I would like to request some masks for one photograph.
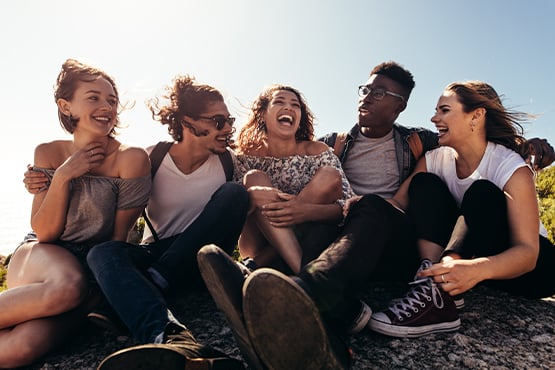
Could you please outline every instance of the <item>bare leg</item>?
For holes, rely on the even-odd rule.
[[[430,241],[422,239],[419,239],[417,242],[419,252],[421,259],[428,259],[434,263],[438,262],[440,258],[443,248],[439,245]]]
[[[275,259],[279,256],[274,248],[268,244],[268,242],[257,226],[254,217],[248,217],[242,232],[239,238],[239,252],[242,258],[246,258],[249,257],[255,260],[258,266],[262,267],[267,266],[272,266]]]
[[[0,330],[0,368],[15,368],[31,364],[69,339],[81,326],[85,321],[84,309],[77,309],[57,316],[33,320],[22,323],[12,328],[4,329]]]
[[[247,222],[242,234],[243,244],[242,250],[249,248],[257,250],[257,254],[264,247],[266,243],[260,243],[261,239],[254,231],[253,224],[257,227],[260,233],[266,240],[278,253],[295,274],[300,271],[302,254],[301,248],[295,235],[292,229],[288,227],[283,227],[279,228],[271,225],[266,217],[261,214],[260,209],[261,206],[270,202],[276,202],[281,201],[277,195],[278,190],[272,187],[270,179],[264,172],[258,171],[251,171],[245,176],[244,185],[248,189],[251,196],[251,203],[254,207],[253,211],[247,218]],[[250,247],[247,247],[246,241],[250,243]]]
[[[260,213],[260,207],[267,203],[282,201],[277,195],[278,190],[272,187],[270,179],[263,171],[251,171],[245,177],[245,185],[251,196],[252,212],[248,218],[242,233],[239,244],[241,254],[251,256],[261,264],[268,262],[266,257],[271,257],[268,253],[264,253],[267,248],[267,243],[271,245],[283,259],[294,273],[300,272],[302,256],[302,249],[291,227],[275,227]],[[333,202],[342,197],[342,187],[340,173],[333,167],[324,167],[316,172],[314,177],[305,187],[298,196],[303,202],[324,204]],[[340,208],[337,212],[340,216]]]
[[[298,195],[299,198],[308,203],[325,204],[329,204],[333,203],[337,200],[342,198],[343,194],[342,189],[341,177],[338,170],[332,167],[325,166],[319,169],[311,180]]]
[[[67,250],[52,244],[28,243],[19,247],[14,254],[9,265],[7,275],[7,283],[8,289],[0,294],[0,329],[5,329],[30,320],[57,315],[68,311],[78,306],[85,298],[87,291],[87,284],[83,269],[75,257]]]
[[[458,252],[462,244],[467,233],[468,229],[463,216],[459,216],[455,225],[449,241],[445,249],[441,246],[433,242],[422,239],[418,239],[418,247],[421,258],[429,258],[432,262],[438,262],[442,256],[447,254],[451,256],[451,258],[457,259],[461,257]]]

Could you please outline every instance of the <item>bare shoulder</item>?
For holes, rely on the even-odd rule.
[[[124,178],[132,178],[145,176],[149,174],[150,168],[150,163],[148,154],[145,149],[139,147],[129,146],[121,143],[117,149],[117,166],[119,170],[119,177]]]
[[[40,144],[35,148],[34,155],[34,165],[39,167],[46,168],[55,169],[61,165],[67,158],[70,155],[72,142],[68,140],[56,140],[49,142]]]
[[[317,155],[322,153],[330,149],[328,145],[323,142],[319,141],[305,141],[303,145],[304,145],[304,150],[307,155]]]

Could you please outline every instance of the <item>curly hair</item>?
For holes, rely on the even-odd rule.
[[[160,100],[155,98],[147,103],[148,106],[152,113],[152,117],[164,125],[168,125],[168,132],[175,141],[181,142],[183,139],[183,134],[184,116],[199,117],[205,111],[210,103],[224,101],[223,95],[214,87],[196,82],[194,77],[187,75],[177,75],[173,81],[173,85],[166,87],[167,94],[162,96],[169,101],[166,105],[160,105]]]
[[[113,87],[119,107],[120,104],[118,91],[114,79],[102,70],[80,62],[74,59],[67,59],[63,64],[60,72],[56,80],[54,88],[54,97],[56,102],[60,99],[71,101],[80,82],[92,82],[102,78],[109,82]],[[63,113],[58,106],[58,116],[60,124],[65,131],[72,134],[75,130],[78,120]],[[114,137],[116,133],[115,129],[120,127],[119,115],[116,115],[116,121],[114,126],[108,136]]]
[[[501,99],[493,87],[486,83],[481,81],[467,81],[465,82],[454,82],[448,85],[444,90],[455,93],[457,99],[463,106],[463,110],[467,113],[479,108],[484,108],[486,112],[485,120],[486,140],[500,144],[519,153],[525,158],[523,150],[526,140],[523,136],[524,131],[522,123],[527,122],[535,116],[523,112],[513,111],[509,110],[503,106]]]
[[[313,140],[314,136],[314,115],[308,107],[303,95],[296,89],[290,86],[278,84],[274,84],[265,88],[253,102],[251,108],[251,113],[246,123],[241,129],[235,144],[239,151],[246,153],[250,153],[263,147],[267,140],[267,135],[266,128],[263,116],[266,112],[274,94],[277,91],[288,91],[294,93],[299,101],[301,109],[300,125],[295,135],[296,141],[306,141]]]

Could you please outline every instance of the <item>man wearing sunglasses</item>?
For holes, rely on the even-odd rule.
[[[229,255],[234,250],[247,214],[249,198],[246,189],[240,184],[232,182],[233,158],[227,147],[234,130],[234,119],[230,115],[221,93],[213,87],[198,83],[190,76],[177,76],[162,104],[156,98],[149,105],[154,118],[167,127],[172,140],[147,148],[151,162],[152,189],[144,216],[148,223],[140,246],[120,241],[113,241],[92,246],[87,255],[88,265],[108,304],[88,314],[89,318],[102,326],[118,330],[123,323],[136,340],[144,344],[117,351],[102,361],[99,370],[124,369],[244,369],[242,362],[228,357],[224,354],[198,342],[190,331],[169,311],[166,298],[201,287],[202,282],[198,270],[196,256],[199,249],[205,244],[216,243]],[[27,173],[25,182],[30,192],[45,185]]]
[[[228,287],[229,299],[228,311],[237,311],[242,319],[233,321],[231,325],[240,326],[242,322],[246,328],[239,327],[235,332],[248,332],[252,346],[246,350],[251,356],[256,353],[269,368],[299,368],[305,364],[311,368],[346,368],[350,366],[350,353],[337,337],[358,332],[367,326],[372,313],[371,309],[355,297],[370,279],[409,280],[419,261],[414,237],[410,233],[404,213],[384,199],[392,197],[406,178],[410,175],[423,152],[438,147],[437,134],[425,129],[404,127],[394,122],[406,107],[411,92],[415,84],[411,73],[395,62],[386,62],[374,67],[367,82],[358,87],[358,122],[348,133],[327,135],[322,140],[335,149],[355,193],[361,196],[350,208],[342,226],[335,228],[329,225],[317,225],[303,241],[303,249],[314,253],[314,259],[302,268],[301,273],[292,279],[274,270],[260,269],[251,273],[244,283],[236,266],[214,246],[205,247],[199,251],[199,266],[204,275],[221,276],[220,281]],[[234,303],[242,301],[242,307]]]

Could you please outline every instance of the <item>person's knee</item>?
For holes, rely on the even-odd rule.
[[[440,177],[433,173],[421,172],[414,175],[410,183],[409,188],[409,197],[415,197],[417,193],[421,193],[429,196],[433,196],[439,189],[447,189],[445,184]]]
[[[493,196],[497,194],[498,196],[502,195],[502,191],[494,184],[490,181],[481,179],[476,181],[470,186],[465,194],[465,198],[468,194],[468,197],[488,197]]]
[[[222,196],[231,201],[235,204],[242,203],[248,203],[249,197],[248,192],[245,187],[239,184],[230,182],[226,182],[220,187],[218,191]]]
[[[253,186],[271,186],[271,182],[268,174],[263,171],[259,170],[250,170],[244,175],[243,179],[243,183],[246,188]]]
[[[83,302],[87,295],[88,287],[87,279],[83,272],[79,270],[68,270],[51,277],[46,283],[43,291],[42,298],[43,304],[40,306],[44,308],[44,314],[48,315],[64,313],[76,307]]]
[[[228,214],[234,218],[240,218],[244,222],[249,206],[249,194],[245,187],[236,183],[227,182],[220,187],[213,196],[210,202],[211,203],[210,208],[220,209],[222,214]]]
[[[343,191],[342,190],[342,181],[340,173],[335,167],[326,166],[319,169],[316,173],[311,182],[316,187],[317,191],[313,198],[316,203],[330,203],[338,199],[342,198]]]
[[[373,194],[367,194],[363,196],[362,197],[355,205],[361,208],[372,207],[383,207],[383,206],[388,204],[383,198],[377,195]]]
[[[471,215],[483,213],[484,208],[492,209],[500,211],[504,213],[505,212],[506,203],[505,196],[502,190],[498,188],[495,184],[487,180],[477,180],[472,184],[464,194],[461,207],[465,215]]]

